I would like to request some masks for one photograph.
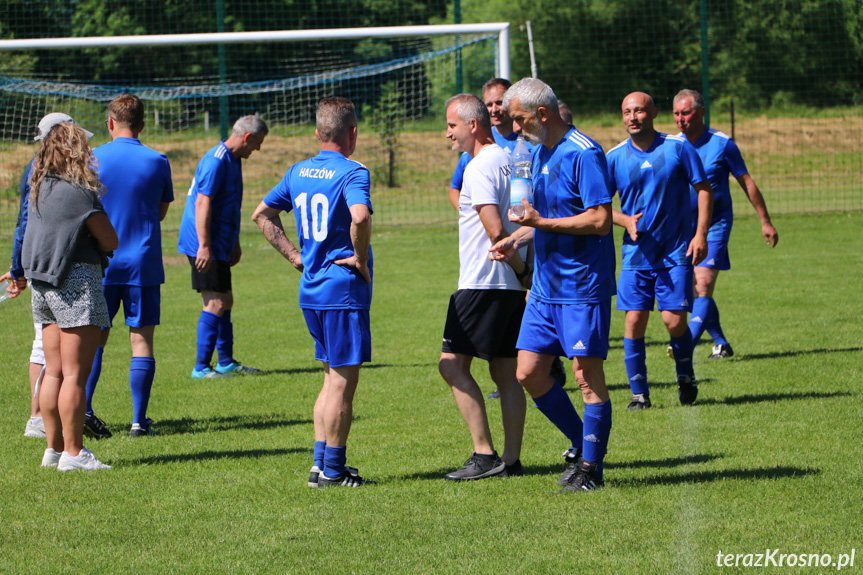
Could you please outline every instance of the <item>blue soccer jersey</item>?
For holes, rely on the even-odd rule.
[[[229,262],[239,238],[243,184],[241,159],[234,156],[224,143],[220,143],[206,153],[196,168],[195,176],[189,189],[180,228],[178,247],[178,252],[192,257],[196,256],[199,245],[195,223],[195,205],[198,193],[211,197],[211,216],[210,231],[211,253],[214,260]]]
[[[154,286],[162,284],[165,280],[162,257],[160,214],[162,203],[170,203],[174,199],[170,165],[166,156],[143,145],[136,139],[121,137],[96,148],[93,152],[98,162],[99,177],[106,190],[101,202],[119,238],[119,244],[105,272],[104,285],[114,285]]]
[[[710,228],[708,234],[708,241],[727,241],[729,236],[733,221],[732,201],[729,183],[729,175],[738,178],[748,172],[739,149],[734,141],[727,135],[720,131],[708,128],[694,144],[714,193],[713,213]],[[691,197],[693,217],[697,215],[697,192],[691,187]]]
[[[692,212],[690,206],[690,186],[707,181],[702,164],[695,150],[683,137],[658,133],[648,151],[638,150],[628,139],[607,153],[607,159],[613,187],[620,192],[621,212],[629,216],[643,213],[637,224],[638,240],[634,242],[627,232],[623,230],[622,270],[657,270],[690,263],[685,254],[692,236]]]
[[[452,177],[450,187],[461,191],[464,177],[464,171],[471,158],[469,154],[463,153],[460,158]],[[492,134],[495,142],[510,155],[517,144],[518,132],[513,132],[507,137],[502,136],[497,130],[496,127],[492,127]],[[528,151],[532,152],[533,148],[532,144],[525,141]]]
[[[550,232],[534,229],[535,258],[536,262],[530,298],[549,304],[594,304],[608,299],[615,294],[615,258],[612,232],[605,235],[577,235]],[[611,203],[613,192],[609,178],[605,156],[600,145],[572,127],[561,142],[550,150],[538,145],[533,151],[533,183],[536,209],[542,217],[555,218],[575,216],[594,206]]]
[[[367,284],[363,277],[350,268],[333,264],[335,260],[351,257],[354,253],[350,232],[352,219],[349,207],[361,203],[371,211],[369,170],[360,163],[350,160],[339,152],[323,150],[316,157],[293,164],[282,180],[264,197],[264,203],[271,208],[288,212],[294,210],[302,260],[304,268],[299,289],[299,307],[305,309],[369,309],[372,297],[372,284]],[[370,246],[368,268],[372,271],[373,264]]]

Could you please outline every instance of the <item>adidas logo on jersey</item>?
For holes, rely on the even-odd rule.
[[[641,166],[641,169],[645,169],[653,167],[652,166],[648,160],[645,160]]]
[[[572,349],[577,350],[584,350],[587,348],[586,347],[580,339],[573,347]]]
[[[590,434],[588,435],[583,437],[583,440],[588,441],[594,443],[599,443],[599,438],[594,434]]]
[[[547,175],[549,174],[548,165],[546,165],[548,164],[544,165],[541,171],[541,174]]]

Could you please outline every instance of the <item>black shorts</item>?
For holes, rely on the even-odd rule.
[[[443,337],[442,352],[468,355],[486,360],[490,360],[497,357],[517,357],[516,344],[525,307],[525,292],[513,290],[469,290],[457,290],[451,297]]]
[[[187,256],[191,266],[191,279],[192,289],[199,291],[210,291],[222,293],[226,293],[232,291],[232,284],[231,267],[229,263],[224,261],[214,260],[209,268],[207,272],[202,273],[197,270],[195,264],[196,258],[191,256]]]

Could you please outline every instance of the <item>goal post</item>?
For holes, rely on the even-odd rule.
[[[144,101],[146,129],[141,133],[141,142],[167,155],[172,166],[176,201],[164,225],[166,234],[177,233],[182,198],[189,186],[198,160],[219,141],[222,127],[247,114],[260,114],[272,129],[261,150],[244,163],[245,209],[250,210],[281,177],[290,164],[315,154],[314,109],[320,98],[336,95],[348,97],[358,106],[360,137],[354,159],[368,166],[372,174],[376,225],[437,225],[454,221],[446,192],[457,157],[444,135],[443,102],[456,91],[456,54],[461,54],[464,86],[477,94],[487,78],[510,76],[509,23],[289,31],[0,40],[0,237],[9,238],[14,228],[20,175],[35,150],[35,126],[44,114],[64,111],[93,133],[93,147],[109,141],[104,122],[108,102],[119,93],[134,93]],[[40,62],[56,64],[54,71],[46,74]],[[68,61],[68,70],[57,65]]]

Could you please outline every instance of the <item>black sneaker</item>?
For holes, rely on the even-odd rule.
[[[604,481],[595,479],[594,476],[597,467],[596,463],[588,462],[579,456],[576,466],[576,470],[568,482],[558,493],[588,491],[594,491],[604,486]]]
[[[501,475],[508,477],[521,476],[523,475],[523,469],[519,459],[512,464],[505,464],[505,473]]]
[[[321,471],[318,476],[317,481],[317,487],[349,487],[354,488],[366,485],[373,485],[377,482],[360,477],[354,468],[346,468],[346,471],[337,477],[333,478],[329,478]],[[309,484],[311,485],[311,475]]]
[[[495,389],[493,392],[488,395],[486,399],[491,400],[499,399],[500,397],[500,393],[498,389]]]
[[[155,430],[151,426],[148,422],[146,425],[142,426],[139,424],[132,424],[130,431],[130,436],[133,438],[145,436],[153,436],[157,434]]]
[[[321,469],[317,465],[313,465],[310,472],[308,483],[308,487],[313,488],[317,488],[319,483],[319,478],[321,473]]]
[[[651,407],[651,403],[649,398],[643,394],[633,394],[631,403],[627,406],[627,410],[641,410],[646,409]]]
[[[550,371],[550,375],[554,381],[562,387],[564,387],[566,382],[567,376],[567,372],[562,361],[560,357],[556,357],[552,363]]]
[[[562,475],[558,481],[558,485],[563,486],[568,484],[578,469],[577,463],[581,457],[582,449],[572,447],[564,452],[563,456],[565,460],[565,469]]]
[[[506,467],[495,451],[492,455],[484,455],[475,453],[467,460],[462,469],[445,475],[444,478],[447,480],[459,481],[464,480],[474,480],[491,477],[504,474]]]
[[[712,348],[712,352],[708,359],[712,360],[732,357],[734,354],[733,350],[729,344],[720,344],[716,345]]]
[[[697,383],[693,375],[688,375],[682,374],[677,376],[678,391],[679,399],[681,405],[690,405],[694,403],[697,397],[698,393]]]
[[[98,418],[95,414],[90,415],[86,415],[84,423],[84,434],[93,439],[97,439],[109,438],[113,435],[105,425],[103,421]]]

